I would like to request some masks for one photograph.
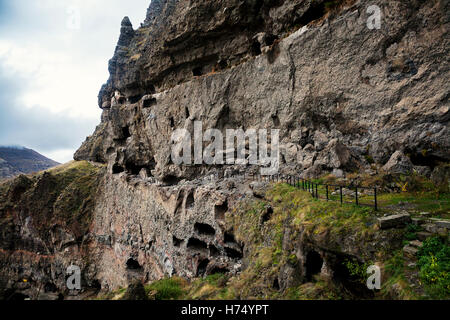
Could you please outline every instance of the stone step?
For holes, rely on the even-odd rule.
[[[418,249],[412,246],[408,245],[407,244],[404,248],[403,246],[403,251],[405,255],[411,258],[416,258],[416,255],[418,251]]]
[[[423,243],[421,241],[417,240],[412,240],[414,241],[410,241],[409,244],[411,246],[417,248],[419,248],[423,246]]]
[[[431,217],[432,215],[432,213],[428,212],[422,212],[418,214],[422,217]]]
[[[380,218],[378,219],[378,223],[380,228],[383,229],[393,228],[402,225],[406,225],[406,224],[411,222],[411,218],[410,214],[406,213],[402,214],[398,214]]]
[[[433,234],[429,232],[423,231],[421,231],[416,233],[417,237],[420,241],[424,241],[428,238],[433,236]]]
[[[433,223],[439,227],[443,228],[450,229],[450,220],[445,220],[429,219],[433,221]]]

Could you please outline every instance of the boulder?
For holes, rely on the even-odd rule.
[[[349,168],[351,165],[351,154],[348,148],[337,139],[332,139],[328,144],[325,149],[320,152],[315,163],[331,169],[338,168]]]
[[[381,168],[386,172],[391,173],[400,173],[405,174],[410,173],[413,168],[413,165],[409,158],[405,156],[403,152],[399,151],[397,151],[390,157],[389,161]]]
[[[317,151],[323,150],[327,145],[329,141],[328,137],[323,133],[319,131],[316,131],[313,138],[315,147]]]

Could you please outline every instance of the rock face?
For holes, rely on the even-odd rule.
[[[184,128],[193,133],[193,120],[203,121],[203,129],[216,128],[223,131],[227,128],[280,128],[283,154],[281,158],[282,170],[297,171],[314,167],[314,172],[321,170],[368,168],[372,161],[383,166],[397,150],[408,155],[413,165],[435,167],[438,163],[449,159],[449,111],[447,81],[449,77],[448,56],[449,40],[446,36],[449,21],[447,1],[378,2],[352,1],[329,11],[322,1],[192,1],[185,5],[169,0],[152,2],[146,21],[139,29],[133,30],[127,17],[122,23],[121,36],[114,56],[110,62],[111,77],[99,93],[99,105],[104,110],[101,124],[75,155],[76,160],[86,159],[108,163],[111,171],[114,165],[118,171],[137,172],[144,168],[159,180],[191,178],[208,171],[211,167],[180,167],[172,164],[170,157],[170,136],[174,129]],[[383,12],[380,31],[367,28],[368,15],[365,11],[369,5],[379,5]]]
[[[245,244],[236,240],[235,233],[226,223],[226,218],[237,209],[242,201],[264,198],[264,182],[250,184],[243,175],[256,171],[255,167],[240,165],[205,165],[179,166],[171,160],[171,135],[176,128],[194,132],[194,121],[202,121],[203,129],[280,129],[280,173],[304,172],[305,176],[316,176],[324,171],[345,172],[368,168],[372,159],[380,166],[385,164],[396,150],[408,155],[413,165],[434,168],[438,162],[450,160],[448,89],[448,40],[449,1],[340,1],[332,8],[323,1],[236,1],[200,1],[152,0],[145,23],[135,31],[127,17],[122,21],[120,38],[114,55],[109,64],[110,78],[100,91],[99,104],[103,111],[101,123],[75,154],[75,160],[86,160],[105,164],[105,170],[88,176],[96,179],[95,203],[88,202],[85,216],[90,218],[83,228],[76,229],[69,218],[69,225],[57,220],[53,243],[46,235],[28,229],[27,221],[39,221],[30,208],[28,197],[34,194],[36,183],[46,185],[52,181],[52,175],[28,182],[24,177],[24,186],[13,203],[5,200],[1,212],[12,218],[4,224],[18,231],[13,235],[20,239],[36,239],[20,248],[8,248],[12,240],[2,239],[2,275],[10,280],[6,288],[23,291],[21,280],[28,271],[40,270],[26,289],[27,295],[39,296],[39,287],[48,280],[55,292],[70,294],[65,286],[63,270],[71,263],[79,264],[86,288],[110,290],[139,281],[148,281],[174,275],[192,278],[218,272],[238,273],[246,262]],[[383,9],[382,30],[372,30],[367,27],[367,6],[377,4]],[[321,247],[318,254],[326,257],[325,262],[333,263],[335,248],[328,248],[326,239],[309,239]],[[19,270],[21,257],[12,256],[10,251],[27,256],[26,269]],[[48,202],[50,218],[59,207],[55,204],[58,194]],[[15,188],[10,186],[4,190],[6,200],[13,197]],[[297,254],[306,261],[309,247]],[[266,208],[262,220],[268,219],[272,208]],[[354,241],[345,246],[353,256]],[[75,191],[64,184],[65,195]],[[88,196],[77,197],[85,201]]]

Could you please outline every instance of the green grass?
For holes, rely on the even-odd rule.
[[[386,280],[382,283],[382,287],[381,292],[383,297],[387,299],[395,298],[405,300],[414,299],[418,299],[418,297],[414,291],[413,291],[408,282],[405,275],[405,258],[402,250],[397,250],[392,256],[392,257],[385,262],[385,276]]]
[[[175,278],[168,278],[157,281],[145,286],[146,293],[149,294],[153,291],[154,292],[154,296],[156,300],[178,300],[182,298],[186,291],[183,288],[183,280],[179,278],[173,277]]]

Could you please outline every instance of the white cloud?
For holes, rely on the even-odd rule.
[[[90,122],[99,120],[101,110],[97,107],[97,95],[101,86],[108,78],[108,61],[112,56],[119,36],[121,20],[125,15],[129,16],[136,29],[143,20],[151,0],[135,0],[131,1],[115,0],[3,0],[9,11],[1,12],[3,17],[8,17],[0,21],[0,62],[2,69],[7,71],[9,77],[23,79],[14,107],[32,110],[30,116],[37,114],[38,110],[44,114],[51,114],[52,120],[59,115],[64,115],[61,119],[65,121],[85,119]],[[66,159],[68,154],[74,152],[78,145],[69,150],[66,146],[59,145],[55,138],[54,149],[49,153],[60,159]],[[16,144],[13,132],[4,133],[0,127],[0,135],[7,136],[11,144]],[[79,28],[73,28],[74,12],[79,12]],[[26,144],[26,139],[22,135],[16,139]],[[85,137],[93,132],[85,132]],[[30,136],[30,141],[36,138]],[[9,101],[0,101],[1,104]]]
[[[47,152],[44,154],[43,155],[48,158],[58,162],[61,163],[65,163],[70,161],[73,160],[73,150],[71,149],[60,149],[49,152]]]

